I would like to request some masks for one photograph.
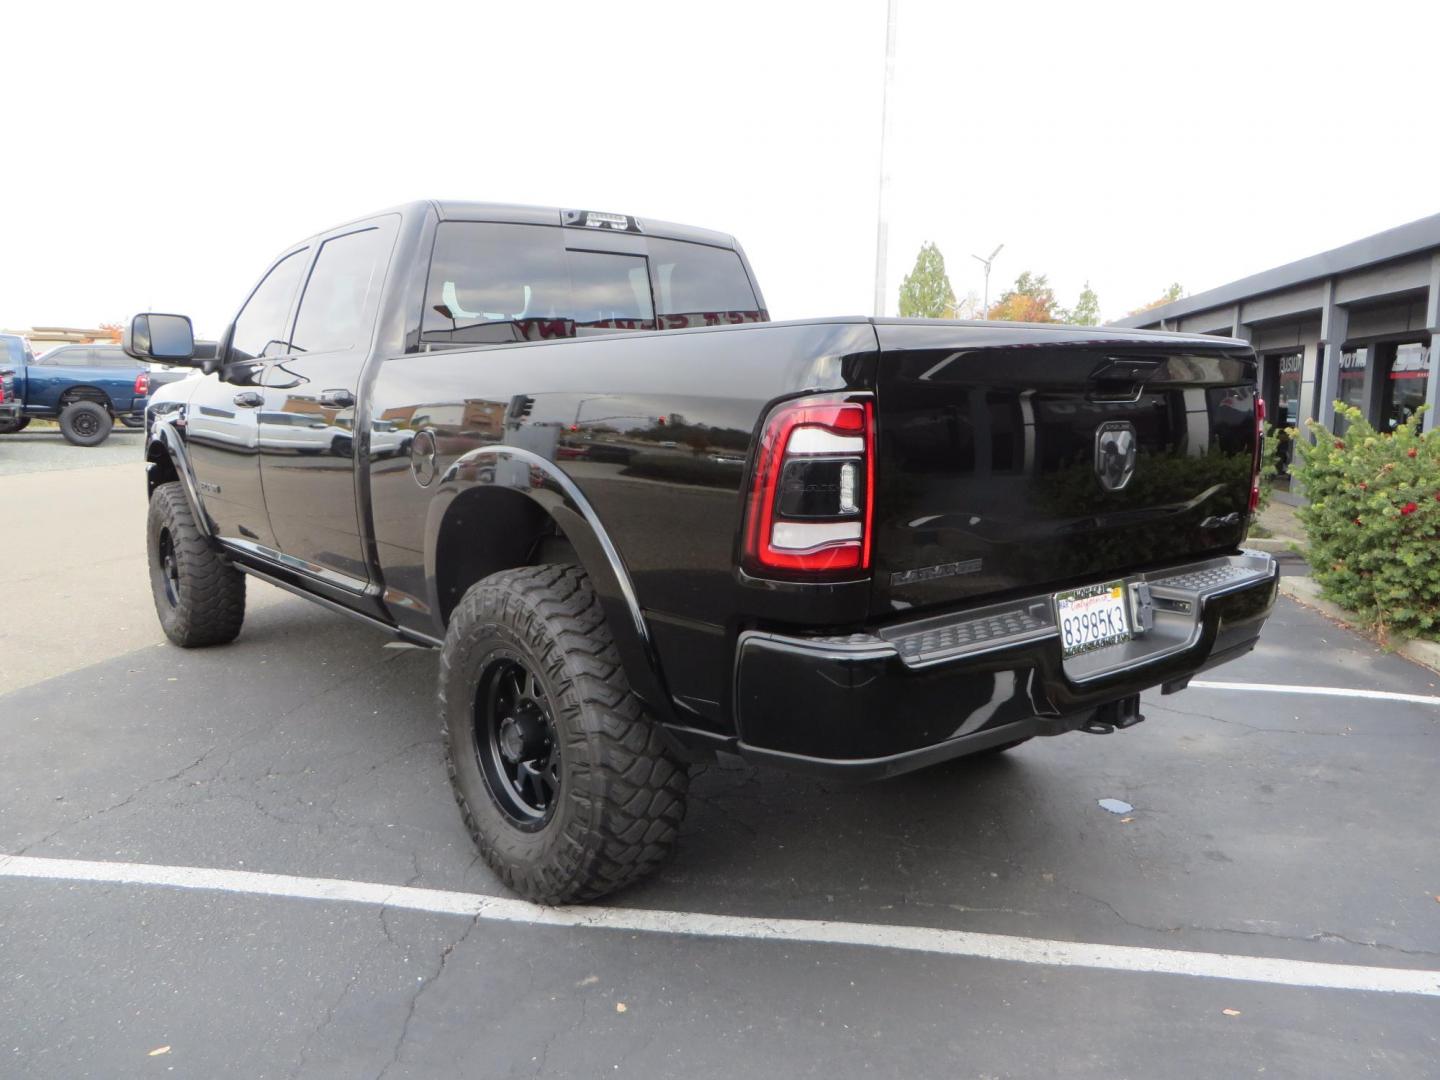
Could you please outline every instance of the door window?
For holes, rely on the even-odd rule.
[[[59,349],[48,354],[43,358],[42,363],[47,366],[70,367],[83,367],[91,365],[91,350],[85,349]]]
[[[367,342],[384,267],[386,233],[376,227],[330,239],[322,245],[304,291],[292,340],[292,351],[313,353],[345,350]]]
[[[230,361],[252,360],[265,356],[281,355],[288,351],[287,334],[289,312],[306,260],[306,248],[284,258],[272,268],[252,293],[236,320],[229,353]]]
[[[463,343],[498,343],[573,336],[573,323],[566,322],[570,317],[570,284],[559,230],[540,226],[447,221],[438,227],[422,322],[422,337],[425,341]]]

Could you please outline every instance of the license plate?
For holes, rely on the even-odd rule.
[[[1065,658],[1126,642],[1132,638],[1127,592],[1123,582],[1112,582],[1056,593],[1054,600],[1063,653]]]

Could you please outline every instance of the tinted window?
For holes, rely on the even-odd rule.
[[[52,351],[43,358],[43,364],[50,366],[73,367],[91,366],[91,351],[87,349],[78,349],[66,348]]]
[[[93,362],[95,366],[103,368],[126,369],[132,369],[140,367],[138,363],[125,355],[121,349],[99,349],[93,351]]]
[[[292,341],[294,351],[314,352],[342,350],[367,341],[370,321],[366,314],[373,312],[384,265],[383,232],[377,228],[329,239],[322,246],[304,292]]]
[[[647,244],[654,287],[656,312],[663,317],[659,325],[664,329],[763,320],[767,317],[758,307],[754,293],[738,254],[732,250],[678,241],[651,239]]]
[[[458,222],[447,222],[438,226],[423,315],[422,337],[434,341],[493,343],[570,336],[574,328],[565,322],[570,316],[570,286],[559,229],[536,226]]]
[[[581,251],[568,251],[571,286],[571,311],[578,332],[653,329],[655,324],[646,259],[641,256]]]
[[[306,262],[307,252],[303,249],[288,256],[273,267],[254,291],[236,320],[230,351],[230,360],[254,359],[266,355],[279,355],[289,350],[286,342],[287,320],[293,298]]]

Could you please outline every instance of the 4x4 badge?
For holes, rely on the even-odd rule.
[[[1137,438],[1133,425],[1126,421],[1110,421],[1103,424],[1097,429],[1095,443],[1095,470],[1102,488],[1108,491],[1120,491],[1127,485],[1135,470],[1137,453]]]

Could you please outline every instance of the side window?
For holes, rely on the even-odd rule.
[[[288,351],[287,335],[287,321],[291,305],[307,260],[308,249],[302,249],[286,257],[273,267],[252,293],[236,320],[229,355],[231,361],[255,359],[267,355],[278,355]]]
[[[94,350],[94,363],[96,367],[111,369],[129,369],[138,367],[137,362],[130,359],[121,350]]]
[[[46,365],[62,367],[80,367],[89,366],[91,361],[91,352],[87,349],[61,349],[48,354],[45,359]]]
[[[570,283],[559,229],[541,226],[447,221],[438,226],[422,321],[422,341],[452,343],[498,343],[572,336]]]
[[[291,346],[295,352],[319,352],[343,350],[367,342],[385,262],[384,240],[387,234],[380,229],[373,228],[328,239],[321,247],[303,294]]]

